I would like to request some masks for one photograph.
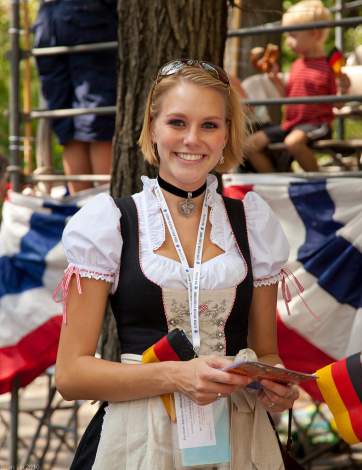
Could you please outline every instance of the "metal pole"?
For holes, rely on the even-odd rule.
[[[332,28],[338,26],[342,26],[349,27],[358,25],[362,23],[362,17],[352,17],[350,18],[343,18],[339,20],[331,21],[322,21],[297,25],[281,26],[280,24],[270,23],[265,24],[252,27],[243,28],[235,30],[232,30],[227,33],[227,37],[242,36],[247,36],[254,35],[265,34],[269,32],[277,32],[300,31],[314,29]]]
[[[35,57],[65,54],[83,53],[90,52],[100,52],[108,50],[116,50],[118,45],[118,41],[112,41],[108,42],[87,44],[81,44],[73,46],[60,46],[48,47],[34,48],[30,50],[24,52]]]
[[[272,105],[291,104],[316,103],[353,102],[362,102],[362,95],[346,95],[340,96],[322,95],[321,96],[303,97],[263,99],[262,100],[252,99],[239,100],[241,103],[255,106],[258,105]],[[105,106],[107,107],[87,108],[76,108],[49,110],[34,110],[29,114],[23,116],[26,119],[55,118],[66,117],[71,117],[90,114],[101,115],[110,115],[116,113],[116,106]]]
[[[33,175],[24,175],[24,182],[27,184],[35,184],[41,182],[61,182],[82,181],[100,183],[109,183],[111,178],[110,175],[104,174],[105,175],[99,174],[65,175],[57,174],[41,174],[37,175],[31,174]]]
[[[87,108],[73,108],[65,109],[43,110],[33,110],[30,114],[23,116],[27,119],[51,118],[72,117],[76,116],[89,114],[102,115],[110,115],[116,113],[116,106],[103,106],[105,107]]]
[[[342,53],[344,49],[343,31],[343,27],[338,25],[335,29],[335,45]],[[338,139],[345,139],[345,130],[344,119],[340,118],[337,118],[336,123],[336,131]],[[335,14],[335,18],[337,21],[342,19],[343,13],[343,6],[344,0],[336,0],[335,3],[336,12]]]
[[[18,425],[19,403],[19,396],[18,392],[19,388],[18,377],[15,377],[12,384],[11,396],[10,409],[10,426],[9,459],[9,468],[16,469],[18,464],[18,448],[17,444],[18,440]]]
[[[9,28],[11,53],[10,56],[10,75],[9,98],[9,152],[11,172],[10,173],[10,180],[13,190],[19,192],[21,180],[20,177],[21,173],[20,156],[20,135],[19,137],[20,123],[19,94],[20,80],[19,64],[20,60],[19,34],[20,22],[19,8],[20,4],[20,0],[11,0],[10,11],[10,30]]]
[[[253,106],[262,105],[271,105],[294,104],[329,103],[342,103],[351,101],[358,102],[362,102],[362,95],[341,95],[337,96],[331,95],[319,95],[319,96],[283,98],[275,98],[256,100],[258,99],[250,99],[240,100],[241,103]]]

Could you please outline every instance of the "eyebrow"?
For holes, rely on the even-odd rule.
[[[174,112],[176,113],[170,113],[166,115],[167,118],[174,117],[178,117],[187,118],[187,115],[186,115],[182,113],[178,113]],[[219,116],[207,116],[201,120],[204,120],[202,121],[211,120],[223,120],[223,118]]]

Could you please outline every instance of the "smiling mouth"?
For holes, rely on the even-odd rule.
[[[204,154],[200,154],[182,153],[176,153],[175,151],[175,155],[179,158],[186,161],[198,161],[204,158]]]

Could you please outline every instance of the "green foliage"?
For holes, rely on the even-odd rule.
[[[350,28],[345,31],[345,50],[349,52],[354,50],[357,46],[362,45],[362,25],[358,25],[358,26],[354,28]],[[357,16],[362,16],[362,8],[360,8],[356,15]]]
[[[8,22],[8,8],[5,1],[1,0],[0,5],[0,76],[0,154],[6,154],[8,143],[8,131],[7,118],[5,114],[8,106],[8,90],[9,68],[9,63],[5,57],[5,55],[9,47],[8,30],[9,25]]]

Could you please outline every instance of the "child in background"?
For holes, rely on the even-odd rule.
[[[308,145],[311,140],[330,137],[331,133],[330,125],[333,119],[333,103],[319,103],[315,104],[291,104],[286,106],[282,125],[274,125],[257,132],[249,137],[247,141],[246,152],[251,163],[258,172],[271,172],[275,170],[271,161],[264,152],[269,143],[284,142],[289,152],[305,171],[318,171],[318,165],[314,153]],[[289,97],[304,96],[333,95],[337,93],[335,76],[327,60],[324,50],[324,45],[329,33],[328,29],[314,29],[310,30],[296,31],[287,33],[287,45],[299,56],[293,63],[291,68],[288,82],[285,87],[278,74],[278,66],[268,75],[283,96]],[[331,14],[320,0],[304,0],[292,6],[283,16],[282,22],[283,26],[296,25],[332,20]]]

